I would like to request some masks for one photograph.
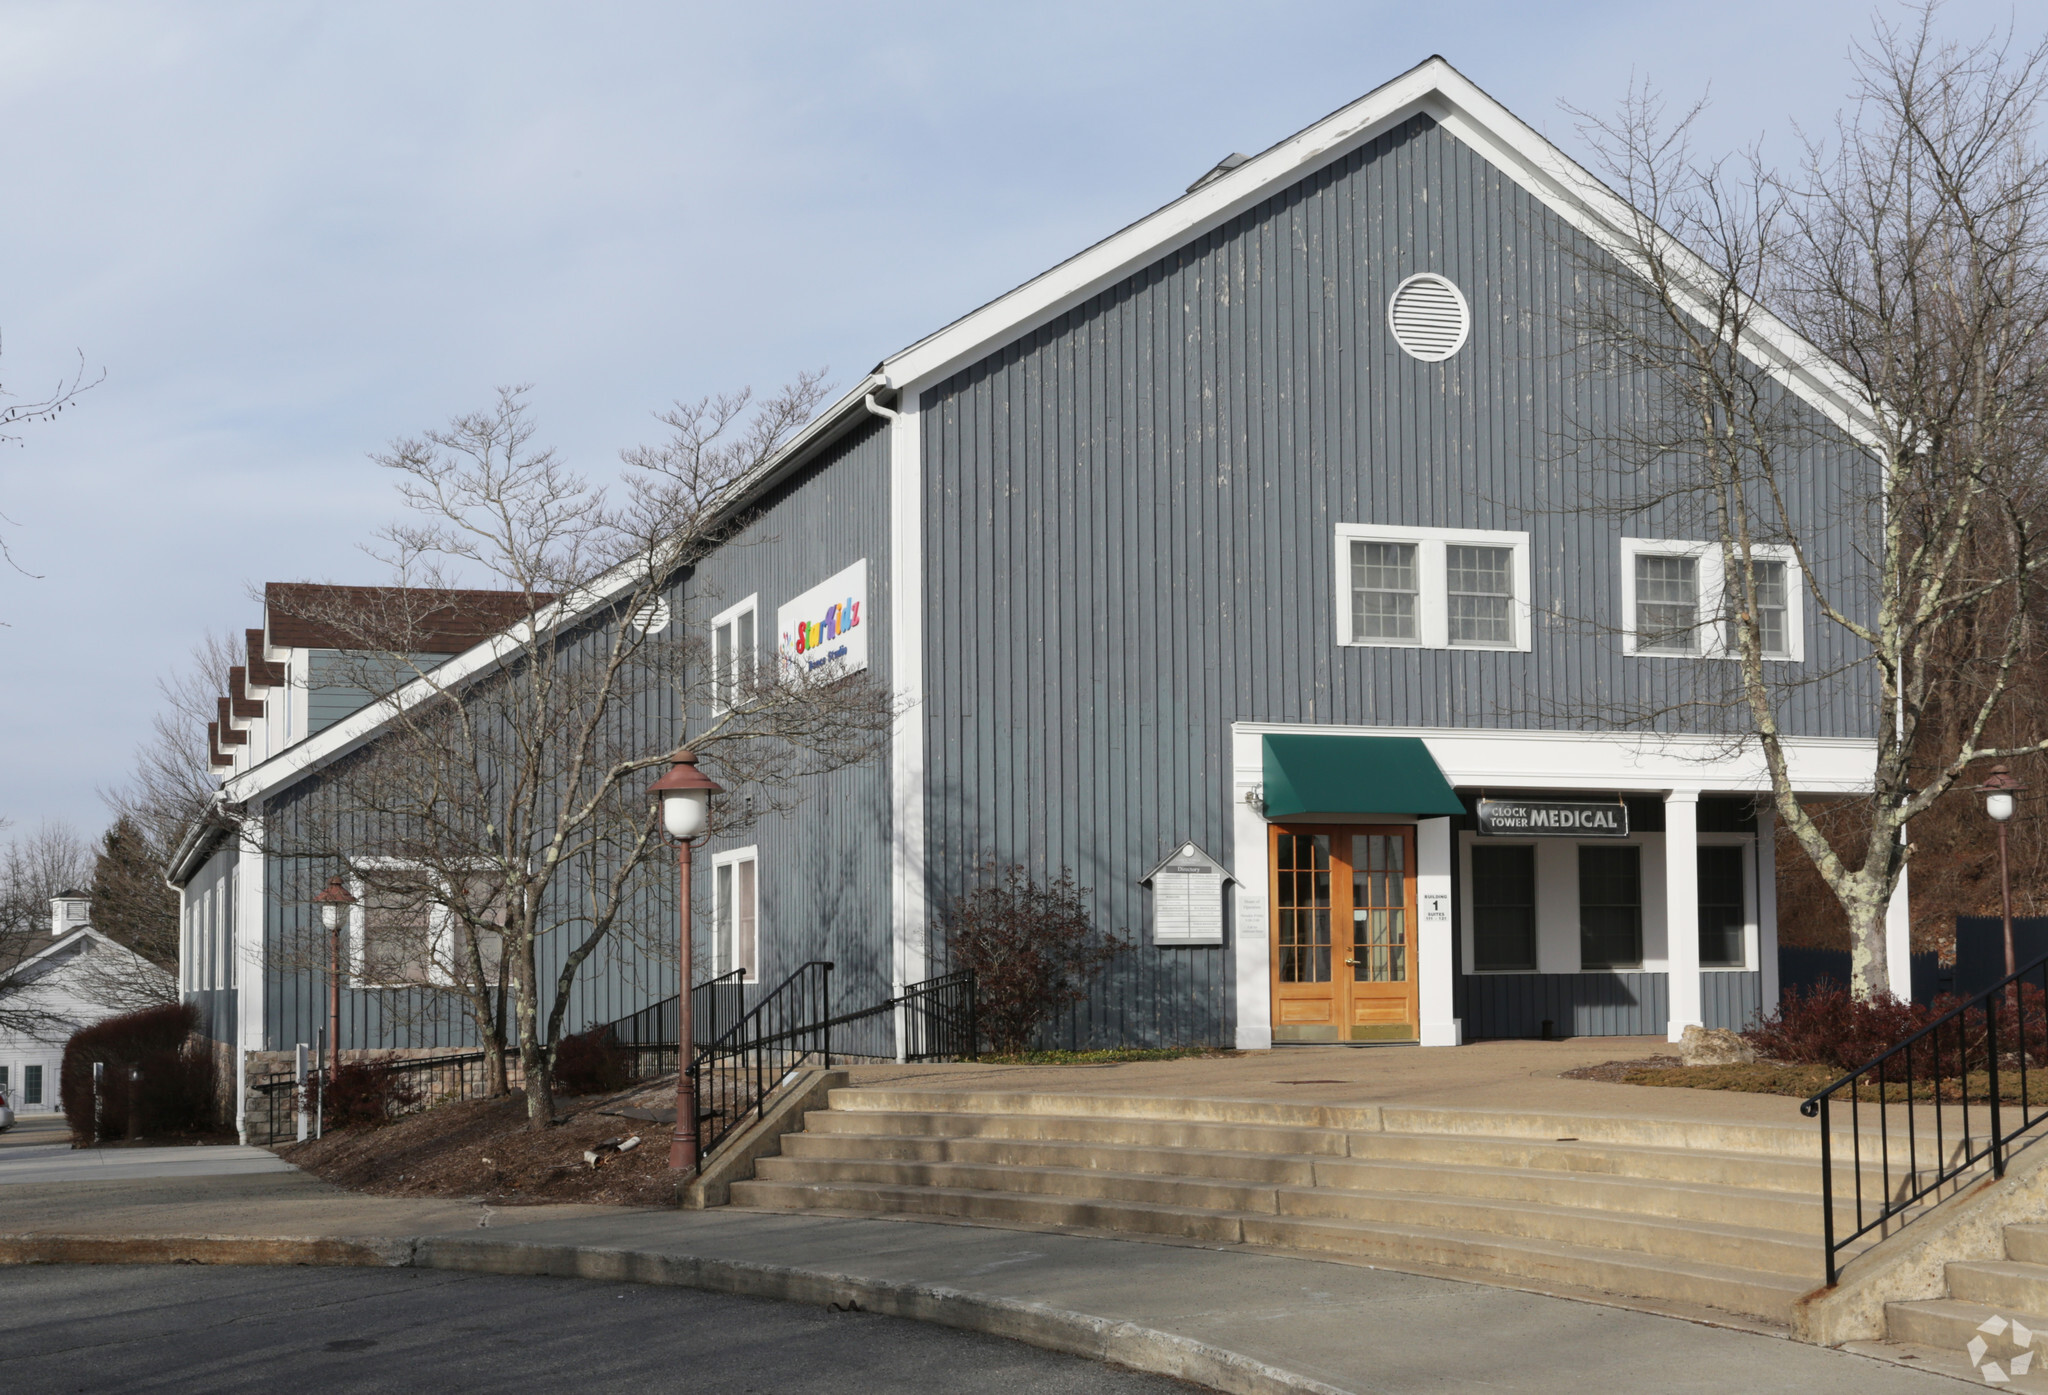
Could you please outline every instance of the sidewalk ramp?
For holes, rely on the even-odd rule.
[[[1814,1129],[1625,1117],[1266,1101],[841,1088],[731,1193],[735,1205],[1080,1230],[1269,1249],[1430,1270],[1527,1287],[1603,1295],[1677,1311],[1708,1309],[1788,1327],[1794,1302],[1822,1283],[1819,1135]],[[1866,1198],[1882,1184],[1866,1173]],[[1855,1179],[1838,1170],[1838,1193]]]

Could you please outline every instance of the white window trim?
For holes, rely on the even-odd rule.
[[[1719,545],[1697,540],[1621,538],[1621,632],[1624,655],[1655,660],[1740,659],[1739,651],[1728,647],[1723,619],[1726,579]],[[1635,558],[1642,555],[1694,558],[1698,563],[1699,605],[1703,620],[1697,632],[1701,643],[1693,653],[1674,653],[1637,649]],[[1751,544],[1752,559],[1782,562],[1786,569],[1787,606],[1785,654],[1764,656],[1767,663],[1804,662],[1804,580],[1793,547],[1781,544]]]
[[[1342,523],[1336,526],[1335,564],[1337,641],[1340,647],[1375,647],[1449,649],[1476,652],[1528,652],[1531,648],[1530,534],[1524,532]],[[1453,544],[1510,549],[1514,593],[1510,607],[1514,641],[1508,645],[1450,644],[1445,566],[1446,547]],[[1418,638],[1411,640],[1375,638],[1354,639],[1350,561],[1352,542],[1417,543],[1418,605]]]
[[[442,967],[451,961],[458,920],[443,902],[431,903],[428,910],[427,975],[425,981],[369,982],[364,979],[366,916],[364,901],[366,885],[359,876],[352,874],[347,879],[348,892],[357,899],[349,909],[348,926],[343,945],[343,966],[347,987],[368,990],[392,990],[458,987],[453,976]],[[368,869],[427,870],[423,863],[397,858],[360,858],[357,865]],[[489,870],[480,864],[477,870]]]
[[[754,867],[752,886],[754,938],[752,972],[741,981],[750,984],[759,982],[761,963],[761,871],[758,845],[750,845],[714,853],[712,860],[712,913],[713,941],[712,948],[714,977],[730,972],[737,960],[736,946],[720,942],[727,931],[717,921],[716,889],[718,872],[721,868],[751,861]]]
[[[758,591],[714,616],[709,623],[711,642],[709,651],[714,675],[712,707],[715,715],[729,709],[716,695],[734,684],[740,671],[740,655],[735,642],[732,665],[728,672],[719,675],[716,670],[716,639],[718,631],[750,612],[754,618],[754,661],[758,672],[761,634]]]

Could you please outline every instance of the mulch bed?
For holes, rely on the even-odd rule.
[[[648,1103],[615,1096],[557,1099],[557,1123],[537,1132],[530,1128],[524,1095],[515,1091],[509,1098],[443,1103],[381,1127],[336,1130],[321,1139],[274,1148],[281,1157],[334,1185],[380,1196],[473,1198],[496,1205],[563,1203],[675,1206],[678,1183],[668,1166],[671,1125],[606,1114],[599,1110]],[[594,1170],[583,1161],[582,1152],[602,1140],[637,1135],[642,1141],[634,1151],[612,1155]]]
[[[1830,1066],[1790,1064],[1770,1061],[1716,1066],[1683,1066],[1677,1055],[1658,1055],[1630,1060],[1616,1060],[1562,1072],[1563,1078],[1649,1086],[1704,1089],[1807,1097],[1839,1078],[1842,1072]]]

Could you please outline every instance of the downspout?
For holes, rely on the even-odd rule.
[[[906,984],[902,980],[900,966],[892,966],[892,983],[895,1000],[892,1025],[895,1043],[895,1058],[900,1064],[907,1060],[907,1017],[904,1000]],[[877,375],[880,380],[878,386],[864,395],[863,406],[871,414],[893,425],[902,415],[899,411],[881,406],[877,400],[877,392],[887,390],[892,386],[888,375]]]

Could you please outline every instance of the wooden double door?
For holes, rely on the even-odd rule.
[[[1416,973],[1415,846],[1413,826],[1327,825],[1274,825],[1271,830],[1273,1034],[1275,1041],[1397,1041],[1417,1039],[1419,1019]]]

